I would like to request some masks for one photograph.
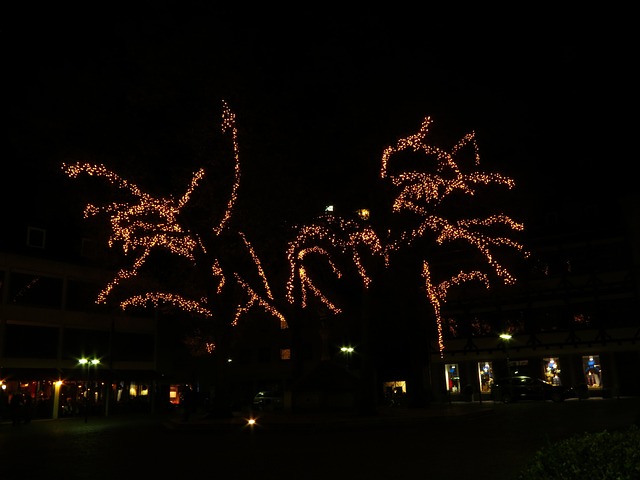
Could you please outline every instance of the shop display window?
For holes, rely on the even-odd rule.
[[[446,390],[451,393],[460,393],[460,384],[459,371],[458,364],[445,364],[445,370]]]
[[[599,355],[588,355],[582,357],[582,361],[585,378],[585,383],[589,389],[598,389],[602,388],[602,371],[601,369]]]
[[[486,362],[478,362],[478,369],[479,381],[480,389],[481,393],[490,393],[493,382],[493,375],[492,362],[484,361]]]
[[[544,379],[549,383],[560,386],[562,384],[561,375],[561,371],[558,359],[552,357],[543,359],[544,373]]]

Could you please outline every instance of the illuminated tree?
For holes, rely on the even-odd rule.
[[[401,139],[383,152],[379,177],[386,191],[391,191],[388,212],[380,212],[375,222],[363,215],[347,218],[327,213],[310,223],[297,227],[286,248],[288,279],[274,289],[268,280],[260,258],[234,214],[238,198],[241,174],[235,116],[224,102],[221,133],[228,139],[233,180],[226,190],[212,188],[212,178],[226,178],[214,162],[195,171],[181,196],[154,196],[101,165],[84,163],[62,164],[68,177],[75,178],[82,174],[98,178],[117,188],[123,199],[102,206],[86,205],[84,216],[107,215],[110,223],[109,247],[120,247],[129,264],[119,270],[98,296],[97,303],[105,303],[120,291],[119,305],[123,309],[139,307],[172,308],[207,320],[212,327],[210,335],[200,330],[190,340],[191,350],[216,354],[219,362],[226,362],[231,330],[244,316],[257,309],[278,320],[283,329],[314,299],[327,311],[338,316],[342,311],[335,289],[338,282],[359,283],[364,293],[397,261],[398,255],[413,249],[412,260],[418,264],[426,297],[435,317],[440,353],[444,350],[442,309],[450,289],[464,282],[476,281],[489,288],[495,278],[512,285],[516,278],[501,264],[500,256],[507,249],[527,254],[519,243],[508,237],[511,232],[523,230],[523,226],[502,213],[470,217],[472,202],[479,190],[494,184],[513,188],[514,181],[500,174],[477,171],[479,156],[474,133],[467,134],[449,151],[429,145],[425,140],[431,120],[427,117],[417,133]],[[440,251],[445,244],[456,245],[456,263],[461,264],[462,246],[473,252],[482,262],[462,268],[443,268]],[[161,282],[139,280],[158,279],[168,272],[173,276]],[[463,155],[471,151],[471,162],[462,163]]]
[[[242,317],[253,309],[259,308],[278,319],[283,327],[288,326],[284,316],[276,307],[273,293],[255,249],[244,233],[233,220],[241,176],[235,116],[225,103],[222,118],[222,133],[229,141],[233,180],[226,196],[224,191],[214,191],[211,183],[202,188],[209,178],[223,175],[215,162],[196,170],[181,197],[158,197],[145,192],[137,185],[126,180],[104,166],[85,163],[63,164],[62,168],[69,177],[75,178],[82,174],[98,178],[117,188],[122,199],[102,206],[86,205],[84,212],[85,218],[105,214],[109,219],[111,235],[108,241],[110,248],[119,247],[128,261],[98,295],[97,303],[105,303],[110,299],[118,298],[121,309],[148,308],[175,309],[208,320],[208,333],[198,332],[187,341],[192,352],[216,353],[221,362],[226,362],[231,329]]]
[[[508,237],[508,232],[523,230],[523,225],[502,214],[491,214],[478,218],[459,217],[467,212],[468,202],[461,202],[460,196],[474,197],[480,188],[495,184],[505,186],[510,189],[514,186],[513,180],[497,173],[486,173],[475,170],[480,160],[474,132],[467,134],[449,151],[430,145],[425,140],[431,120],[428,116],[416,134],[400,139],[395,146],[387,147],[382,156],[380,179],[391,184],[395,192],[390,213],[404,216],[403,222],[384,223],[378,227],[380,235],[366,222],[353,222],[326,215],[314,224],[300,228],[296,239],[290,244],[288,255],[291,271],[288,287],[288,301],[294,302],[293,290],[297,283],[304,305],[308,294],[316,295],[333,313],[340,313],[340,309],[327,294],[315,285],[312,274],[305,265],[305,258],[312,256],[321,256],[339,279],[342,274],[341,266],[334,258],[336,254],[347,257],[358,273],[364,288],[368,288],[372,280],[363,260],[363,250],[371,256],[382,258],[386,267],[391,264],[393,255],[410,247],[419,241],[424,245],[427,239],[427,248],[417,252],[416,258],[421,262],[424,290],[435,315],[440,353],[444,348],[441,310],[450,288],[465,282],[476,281],[489,288],[492,282],[492,275],[507,284],[513,284],[516,278],[500,263],[499,254],[506,249],[514,249],[528,255],[521,244]],[[463,244],[480,254],[489,272],[478,268],[441,273],[437,271],[439,253],[431,247],[447,243]],[[471,148],[472,165],[465,170],[456,159]],[[390,165],[407,161],[414,169],[398,168],[396,173],[389,173]],[[425,256],[430,253],[435,257],[435,262]],[[393,231],[395,225],[403,225],[398,231]],[[424,157],[417,161],[413,157],[420,154]],[[406,227],[407,222],[413,222],[412,226]],[[444,215],[459,215],[452,218]],[[406,153],[413,154],[409,159]]]

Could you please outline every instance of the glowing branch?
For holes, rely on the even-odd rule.
[[[416,227],[402,232],[385,246],[385,264],[389,265],[391,252],[400,250],[431,232],[434,236],[436,244],[441,245],[445,242],[465,241],[480,253],[494,272],[506,284],[513,284],[516,280],[511,274],[496,258],[496,250],[499,246],[512,248],[528,256],[521,244],[509,238],[493,234],[492,227],[506,227],[514,231],[520,231],[525,227],[503,214],[493,215],[483,219],[460,219],[453,221],[438,215],[438,208],[447,197],[456,192],[471,196],[477,194],[477,187],[493,184],[502,185],[510,189],[514,186],[513,180],[500,174],[475,171],[464,173],[456,160],[462,149],[469,146],[473,148],[474,168],[481,163],[474,132],[467,134],[449,151],[429,145],[425,141],[431,119],[427,116],[417,134],[399,140],[395,145],[384,149],[380,172],[381,179],[389,179],[394,187],[399,188],[399,192],[393,202],[392,209],[393,213],[409,212],[421,219]],[[441,307],[446,298],[448,288],[461,282],[475,279],[483,281],[486,288],[490,287],[489,276],[478,271],[463,273],[439,282],[435,288],[428,263],[424,259],[423,267],[427,296],[435,312],[440,350],[443,351]],[[425,171],[401,171],[393,175],[388,174],[392,156],[409,149],[416,153],[422,153],[427,160]]]
[[[423,261],[423,268],[422,275],[425,282],[425,288],[426,294],[433,309],[436,320],[438,343],[441,356],[444,350],[443,329],[441,311],[443,302],[445,304],[448,291],[451,286],[458,285],[464,282],[475,280],[481,281],[488,289],[490,285],[488,275],[478,271],[466,272],[461,272],[447,280],[442,281],[436,286],[432,282],[430,267],[427,261]]]
[[[353,264],[366,289],[372,280],[369,275],[363,262],[360,250],[364,249],[366,253],[375,256],[381,255],[383,251],[382,245],[378,237],[372,229],[357,222],[340,218],[332,215],[324,215],[319,218],[317,223],[301,227],[295,240],[290,242],[287,255],[290,267],[290,274],[287,286],[287,298],[290,303],[294,303],[295,299],[294,293],[297,278],[301,292],[301,303],[304,309],[307,303],[307,292],[313,293],[330,310],[336,313],[342,312],[314,283],[304,264],[305,257],[311,253],[317,254],[325,259],[338,279],[342,276],[342,272],[337,266],[337,257],[344,257]]]
[[[130,297],[121,303],[122,310],[132,307],[145,307],[151,304],[157,308],[162,305],[170,304],[175,306],[183,311],[192,313],[206,317],[212,317],[212,312],[208,309],[202,306],[207,303],[205,298],[198,301],[187,299],[179,295],[168,293],[153,292],[142,295],[137,295]]]
[[[99,178],[121,190],[130,197],[130,201],[107,204],[101,207],[90,204],[85,207],[84,218],[101,214],[108,216],[111,228],[108,244],[111,249],[118,244],[126,256],[132,256],[131,266],[119,270],[115,276],[98,295],[97,303],[105,303],[115,288],[123,282],[139,275],[143,266],[149,261],[154,251],[163,251],[187,260],[194,269],[204,269],[211,279],[214,295],[221,295],[230,282],[238,285],[247,297],[246,301],[239,304],[231,323],[236,324],[239,317],[254,306],[259,306],[280,319],[281,325],[286,325],[286,321],[281,313],[273,307],[274,298],[263,269],[255,250],[242,232],[230,231],[229,226],[237,200],[241,175],[235,115],[223,101],[221,132],[230,138],[233,154],[234,181],[224,210],[219,220],[212,225],[209,216],[205,219],[210,224],[196,232],[181,223],[181,215],[189,205],[194,192],[200,187],[207,172],[203,167],[194,173],[185,191],[178,199],[155,197],[144,192],[137,186],[101,165],[92,165],[87,163],[63,164],[62,168],[70,178],[76,178],[81,174]],[[168,305],[193,314],[207,317],[212,317],[213,298],[188,298],[182,294],[162,292],[146,292],[132,295],[120,303],[121,308]],[[234,269],[241,264],[227,258],[228,252],[208,250],[214,246],[227,244],[226,238],[239,236],[253,263],[263,295]],[[237,242],[235,237],[229,243]],[[225,240],[219,241],[224,234]]]

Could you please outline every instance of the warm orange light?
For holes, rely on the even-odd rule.
[[[71,179],[83,174],[101,178],[117,188],[126,192],[134,199],[130,202],[112,203],[100,207],[89,204],[84,209],[85,218],[103,213],[109,215],[111,228],[109,247],[119,245],[125,254],[132,259],[130,267],[119,270],[115,276],[98,295],[97,303],[104,303],[118,285],[137,276],[154,250],[164,250],[189,261],[196,267],[196,258],[206,258],[208,253],[200,236],[181,223],[181,211],[188,205],[195,190],[203,183],[206,173],[204,167],[196,171],[185,191],[180,197],[156,197],[144,192],[136,185],[124,179],[104,166],[78,162],[74,164],[63,164],[62,168]],[[252,246],[242,232],[230,230],[230,222],[237,199],[241,175],[235,115],[223,101],[222,133],[228,135],[233,146],[234,179],[226,206],[219,220],[211,225],[211,231],[216,238],[224,234],[238,236],[253,261],[259,283],[251,283],[238,272],[224,270],[218,258],[208,267],[216,293],[220,294],[228,281],[235,282],[245,294],[245,298],[237,307],[233,325],[244,314],[254,307],[259,307],[279,319],[283,329],[287,326],[286,319],[275,306],[274,298],[259,260]],[[210,298],[188,298],[175,292],[157,291],[148,291],[131,295],[120,303],[122,309],[137,306],[141,307],[166,305],[204,317],[212,317],[214,313],[211,308],[212,302]],[[215,345],[210,342],[203,347],[209,352],[214,351]]]
[[[384,149],[379,178],[390,183],[398,191],[391,208],[393,214],[413,214],[418,224],[412,229],[400,232],[392,238],[390,230],[377,232],[368,224],[341,219],[327,211],[313,224],[300,227],[296,237],[289,245],[287,256],[290,264],[290,273],[287,288],[287,300],[293,304],[297,295],[303,308],[306,306],[308,293],[314,294],[334,315],[343,312],[315,283],[306,265],[306,258],[313,255],[324,260],[339,280],[343,274],[343,265],[337,259],[344,257],[356,267],[365,288],[373,281],[363,261],[363,254],[373,257],[381,257],[385,266],[390,266],[392,254],[405,248],[428,234],[435,235],[436,245],[442,245],[448,242],[465,243],[484,257],[490,270],[506,284],[513,284],[516,280],[497,258],[496,251],[505,247],[513,248],[528,256],[522,245],[498,232],[501,227],[521,232],[524,226],[503,214],[495,214],[482,218],[463,218],[453,221],[440,214],[442,202],[453,193],[474,196],[478,187],[495,184],[512,189],[514,180],[497,173],[487,173],[474,170],[480,159],[474,132],[467,134],[449,151],[431,145],[425,140],[431,120],[428,116],[417,133],[397,141],[396,145]],[[450,288],[464,282],[477,281],[490,288],[489,274],[478,270],[463,271],[437,279],[431,262],[422,258],[423,267],[422,272],[427,298],[433,309],[436,320],[440,353],[444,351],[442,308]],[[395,168],[392,175],[388,168],[406,150],[425,156],[424,171]],[[473,155],[473,165],[465,171],[458,165],[457,156],[470,148]],[[369,211],[359,210],[361,219],[367,219]]]
[[[216,241],[208,243],[181,221],[184,207],[189,203],[195,190],[205,183],[206,169],[196,170],[181,197],[154,197],[101,165],[83,163],[63,164],[63,170],[72,179],[84,174],[101,178],[133,197],[131,202],[113,203],[99,207],[90,204],[85,207],[85,217],[105,213],[109,217],[111,229],[109,247],[119,245],[131,261],[129,268],[122,268],[100,293],[96,302],[104,303],[117,285],[138,276],[154,250],[160,249],[187,260],[196,268],[204,268],[211,281],[210,295],[219,295],[230,284],[244,294],[230,322],[234,325],[253,308],[259,308],[279,320],[283,329],[289,324],[281,310],[283,301],[306,308],[311,294],[332,313],[340,314],[343,310],[314,277],[313,267],[319,259],[338,280],[352,267],[365,289],[374,281],[371,263],[389,266],[394,253],[431,234],[436,245],[454,242],[466,246],[486,260],[489,272],[474,270],[439,275],[433,271],[435,263],[426,258],[420,258],[426,295],[435,315],[440,353],[444,351],[442,310],[450,287],[474,280],[490,288],[490,272],[506,284],[513,284],[516,280],[500,262],[497,252],[507,247],[528,255],[522,245],[496,230],[522,231],[525,227],[501,212],[481,218],[445,218],[441,204],[453,194],[473,197],[479,188],[491,185],[513,188],[515,181],[498,173],[488,173],[477,170],[480,158],[474,131],[466,134],[449,150],[431,145],[426,140],[431,121],[430,116],[424,119],[418,132],[401,139],[383,151],[378,177],[396,192],[388,214],[412,215],[417,220],[412,227],[393,233],[389,225],[382,225],[379,232],[368,222],[370,212],[365,209],[357,210],[357,218],[345,219],[338,217],[329,206],[321,216],[309,224],[298,226],[293,239],[287,245],[288,278],[280,298],[276,298],[254,248],[243,232],[232,228],[232,218],[237,201],[241,175],[235,115],[224,101],[221,130],[231,141],[234,170],[232,186],[221,215],[213,221],[210,230]],[[120,303],[120,307],[168,305],[204,317],[213,317],[214,298],[188,298],[173,292],[148,291],[131,295]],[[217,244],[222,235],[230,236],[248,260],[251,272],[239,271],[217,252],[208,252],[205,244]],[[419,168],[401,168],[407,152],[426,160]],[[210,353],[216,348],[211,338],[202,338],[200,349]],[[462,152],[471,152],[471,166],[459,161]],[[196,262],[204,258],[209,259],[206,266]]]

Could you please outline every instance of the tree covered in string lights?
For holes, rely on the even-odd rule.
[[[298,288],[304,305],[308,295],[314,295],[333,313],[341,313],[341,309],[331,298],[331,292],[324,291],[316,285],[305,264],[306,257],[322,257],[337,279],[342,278],[344,265],[336,261],[337,254],[347,259],[358,275],[365,290],[375,280],[370,272],[380,272],[380,264],[389,269],[398,253],[412,249],[412,260],[420,262],[422,287],[435,318],[440,353],[444,350],[442,309],[450,289],[465,282],[479,282],[489,289],[495,278],[508,285],[516,280],[499,258],[508,250],[514,250],[528,256],[522,245],[508,236],[515,231],[523,231],[524,225],[501,213],[470,218],[472,201],[479,190],[495,184],[510,189],[514,186],[513,180],[498,173],[487,173],[477,170],[480,158],[474,132],[467,134],[450,150],[432,146],[426,140],[431,121],[428,116],[417,133],[401,139],[383,152],[379,177],[388,187],[391,203],[388,212],[377,212],[383,222],[353,221],[326,214],[313,223],[300,227],[296,239],[289,244],[288,256],[291,269],[287,291],[289,302],[295,302],[293,292]],[[457,261],[444,266],[442,250],[445,245],[454,246]],[[467,250],[476,262],[466,262],[471,268],[461,267]]]
[[[236,300],[232,310],[231,326],[237,324],[239,318],[253,307],[262,308],[286,325],[284,315],[277,310],[268,280],[253,246],[242,230],[237,229],[232,220],[239,189],[241,176],[235,116],[224,103],[221,132],[229,137],[232,147],[234,179],[224,206],[215,217],[215,198],[195,196],[208,176],[216,174],[204,167],[194,172],[190,182],[180,196],[156,197],[144,192],[137,186],[101,165],[94,165],[87,163],[63,164],[64,171],[71,179],[83,174],[101,178],[125,193],[130,198],[100,206],[88,204],[84,211],[85,218],[105,214],[109,217],[111,235],[108,241],[110,247],[120,247],[130,261],[129,265],[122,267],[98,295],[97,303],[105,303],[118,287],[127,294],[120,302],[121,309],[139,307],[170,307],[195,315],[213,319],[227,308],[230,299]],[[182,261],[183,267],[178,272],[192,272],[194,282],[185,282],[185,277],[173,273],[175,290],[163,288],[135,292],[127,283],[140,275],[150,261],[167,260],[166,253]],[[216,348],[215,341],[206,346],[211,352]],[[188,286],[189,291],[180,291],[179,285]],[[134,282],[134,288],[140,288],[140,282]],[[209,210],[202,215],[202,208]]]
[[[148,193],[103,165],[84,163],[64,163],[62,168],[71,179],[83,175],[97,178],[116,188],[114,201],[101,205],[88,204],[84,210],[85,218],[105,215],[110,225],[109,247],[121,249],[126,262],[98,295],[96,302],[102,304],[116,300],[122,309],[151,308],[181,312],[205,320],[200,327],[184,340],[193,355],[214,354],[221,367],[228,357],[231,331],[243,316],[257,308],[278,319],[283,328],[288,327],[285,317],[277,306],[277,302],[254,246],[234,217],[241,180],[240,159],[235,116],[224,102],[221,127],[221,132],[229,147],[221,153],[221,157],[196,170],[180,195],[158,196]],[[230,185],[220,185],[217,178],[231,178]]]
[[[224,102],[221,132],[229,143],[228,156],[232,180],[225,190],[212,188],[218,172],[219,161],[195,170],[180,196],[157,196],[149,194],[104,166],[77,162],[63,165],[63,169],[70,178],[86,175],[99,178],[118,190],[118,200],[102,205],[86,205],[84,217],[106,215],[110,226],[109,247],[121,249],[128,262],[100,292],[96,302],[103,303],[117,298],[121,309],[140,307],[171,308],[206,320],[215,328],[192,338],[194,348],[224,358],[232,330],[248,313],[260,310],[270,317],[276,317],[283,329],[289,326],[291,312],[307,309],[312,298],[331,314],[340,315],[343,310],[331,279],[358,283],[365,292],[379,279],[382,271],[392,268],[403,252],[412,251],[410,258],[419,263],[420,281],[436,323],[440,352],[444,350],[442,309],[450,289],[465,282],[478,282],[489,289],[495,278],[510,285],[516,280],[499,259],[506,249],[525,253],[522,245],[509,237],[512,232],[522,230],[524,226],[502,213],[471,216],[471,207],[479,190],[495,185],[512,189],[514,180],[496,173],[478,171],[479,156],[474,133],[466,134],[450,151],[433,146],[426,141],[431,119],[426,118],[418,132],[398,141],[384,150],[379,172],[386,204],[383,211],[373,213],[374,220],[325,213],[315,220],[296,227],[283,252],[288,269],[288,278],[274,284],[240,221],[234,216],[240,190],[240,152],[234,114]],[[447,245],[454,245],[457,260],[461,260],[460,251],[469,250],[477,262],[444,269],[439,251]],[[169,270],[173,273],[162,281],[140,282],[141,277],[156,280]]]

